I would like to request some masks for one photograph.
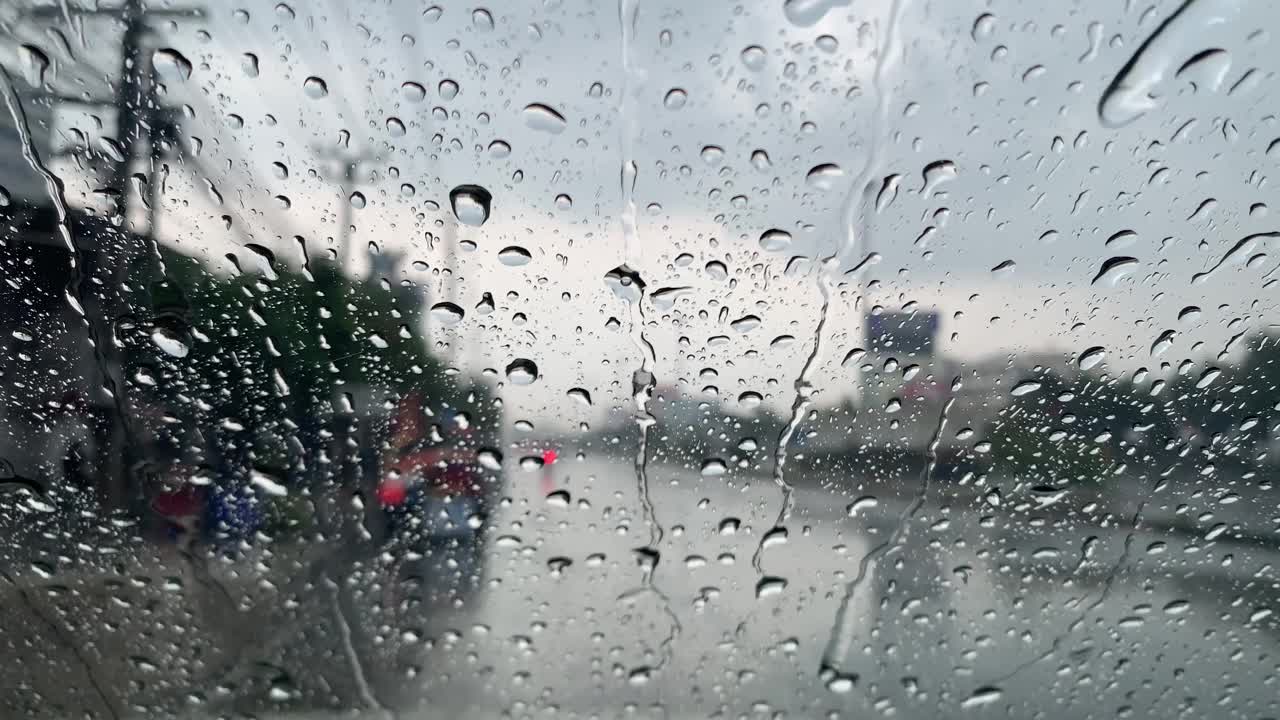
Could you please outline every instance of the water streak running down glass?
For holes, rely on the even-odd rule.
[[[0,717],[66,719],[1063,717],[1280,717],[1280,577],[1280,314],[1271,175],[1280,167],[1275,7],[1241,0],[1122,2],[830,0],[405,3],[14,0],[0,13],[0,595]]]

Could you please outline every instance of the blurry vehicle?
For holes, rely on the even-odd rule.
[[[180,464],[175,464],[162,473],[146,491],[147,507],[149,511],[147,526],[153,540],[166,544],[173,544],[188,549],[200,538],[207,496],[207,489],[191,482],[196,469]]]
[[[383,466],[383,476],[378,487],[378,500],[386,513],[394,535],[409,534],[415,536],[419,544],[445,541],[478,544],[482,542],[486,516],[493,503],[492,483],[486,478],[475,450],[429,446],[425,441],[413,447],[401,449]]]
[[[481,429],[469,424],[466,414],[448,414],[449,437],[445,438],[439,425],[428,424],[423,397],[413,392],[402,399],[386,426],[389,432],[375,470],[377,474],[376,499],[384,520],[387,545],[402,555],[398,573],[417,582],[430,582],[433,595],[456,596],[478,589],[484,577],[487,527],[504,485],[500,464],[483,458],[480,443]]]

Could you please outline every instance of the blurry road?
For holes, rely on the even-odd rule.
[[[479,586],[450,580],[449,557],[410,568],[349,541],[299,539],[229,554],[235,561],[183,557],[171,548],[133,548],[107,554],[87,570],[74,560],[105,548],[71,547],[55,565],[15,566],[0,583],[7,604],[0,630],[26,661],[0,668],[5,717],[202,717],[317,718],[668,717],[866,716],[891,710],[898,716],[1141,717],[1274,716],[1278,650],[1276,547],[1234,538],[1245,533],[1173,531],[1162,520],[1167,509],[1153,500],[1133,526],[1138,501],[1107,514],[1071,512],[1089,499],[1068,497],[1046,511],[1025,508],[993,489],[936,482],[892,551],[872,563],[852,596],[843,633],[831,640],[838,607],[865,554],[890,538],[917,487],[880,488],[867,479],[832,478],[840,492],[809,481],[799,486],[785,539],[775,534],[761,556],[763,575],[784,580],[761,584],[751,558],[777,511],[781,493],[759,473],[710,477],[676,466],[650,467],[651,499],[663,537],[651,583],[639,562],[649,537],[631,463],[568,459],[544,471],[512,471],[509,503],[495,521]],[[820,676],[821,658],[830,645],[839,674]]]

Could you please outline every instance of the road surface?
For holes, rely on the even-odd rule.
[[[326,538],[298,537],[185,555],[170,545],[115,543],[82,530],[9,567],[0,583],[6,610],[0,617],[8,661],[0,669],[0,712],[4,717],[193,718],[543,718],[864,717],[891,712],[897,717],[1264,717],[1280,715],[1274,683],[1280,661],[1276,548],[1241,528],[1213,531],[1214,519],[1200,515],[1176,527],[1178,494],[1114,493],[1107,511],[1081,512],[1091,498],[1071,495],[1049,506],[1018,500],[1014,479],[969,486],[937,480],[914,507],[919,477],[889,485],[828,470],[825,489],[812,476],[797,485],[785,535],[772,533],[755,569],[752,558],[780,509],[781,490],[762,472],[734,470],[706,478],[697,469],[657,464],[648,470],[655,525],[648,522],[630,460],[567,460],[541,471],[512,470],[509,502],[498,511],[481,560],[444,552],[410,563],[348,533]],[[647,549],[654,527],[661,531],[656,562]],[[866,573],[849,593],[865,557]]]

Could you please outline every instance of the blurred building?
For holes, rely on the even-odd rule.
[[[948,361],[937,353],[937,337],[941,323],[940,312],[928,310],[907,312],[886,312],[867,315],[864,319],[864,344],[862,356],[855,361],[860,376],[857,414],[853,436],[863,448],[875,451],[923,455],[933,437],[943,408],[951,395],[951,378]]]

